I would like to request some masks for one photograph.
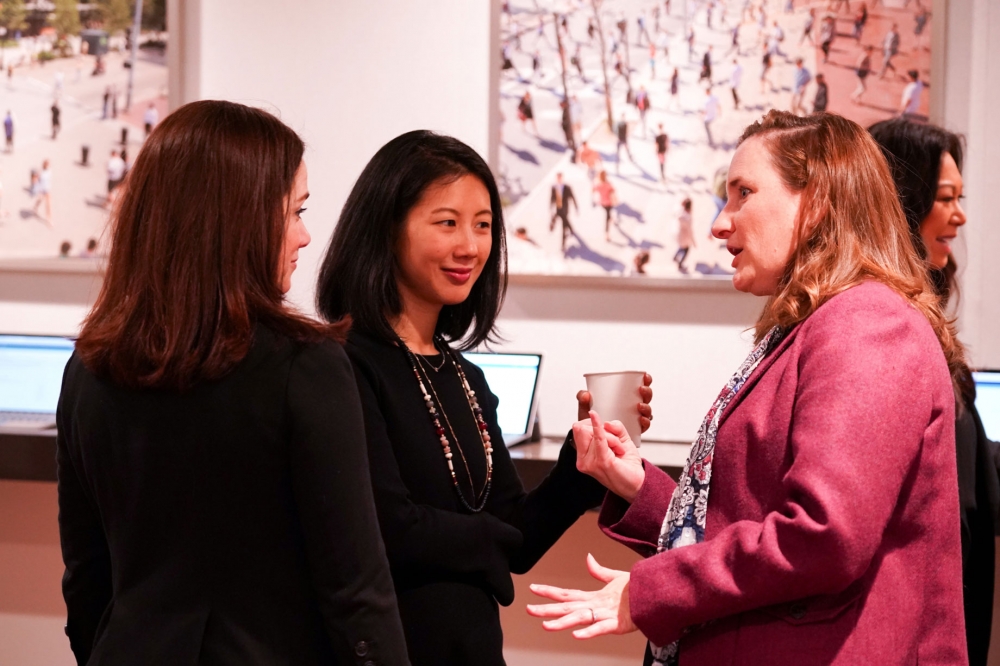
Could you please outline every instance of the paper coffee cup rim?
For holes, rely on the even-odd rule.
[[[583,377],[589,377],[609,375],[628,374],[645,374],[644,371],[629,371],[627,370],[625,371],[598,372],[596,373],[585,373]]]

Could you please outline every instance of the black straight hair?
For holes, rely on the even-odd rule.
[[[951,155],[961,172],[964,154],[962,137],[937,126],[898,118],[879,122],[869,127],[869,132],[878,144],[887,160],[910,231],[912,241],[920,254],[926,258],[927,252],[920,233],[920,226],[930,213],[936,200],[942,155],[947,152]],[[953,254],[949,253],[947,265],[942,269],[928,268],[932,283],[945,305],[952,296],[958,296],[957,267]]]
[[[334,322],[350,315],[357,329],[387,341],[396,339],[388,319],[401,314],[402,304],[398,290],[399,264],[396,254],[402,228],[409,213],[431,186],[453,182],[463,176],[470,175],[481,181],[489,193],[492,215],[492,248],[482,272],[466,300],[459,304],[443,306],[435,332],[465,351],[498,339],[496,321],[505,297],[507,282],[506,237],[499,191],[492,173],[484,160],[471,148],[457,139],[425,130],[417,130],[400,135],[383,146],[364,168],[345,204],[327,249],[319,275],[316,293],[317,310],[327,321]]]
[[[944,153],[950,154],[961,172],[964,158],[963,137],[932,124],[924,124],[901,118],[879,121],[869,128],[869,132],[878,144],[888,163],[909,228],[912,241],[922,257],[926,258],[928,252],[920,234],[920,226],[930,213],[936,200],[941,168],[941,160]],[[928,266],[930,280],[945,307],[952,296],[958,296],[957,267],[953,254],[949,252],[947,265],[941,269]],[[966,366],[956,380],[960,409],[962,404],[973,405],[976,397],[975,386],[970,369]]]

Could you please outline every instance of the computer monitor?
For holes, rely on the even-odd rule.
[[[987,437],[994,441],[1000,441],[1000,370],[983,370],[973,372],[973,378],[975,382],[977,394],[975,404],[984,426]]]
[[[74,343],[65,337],[0,334],[0,427],[34,426],[45,427],[53,424],[61,387],[63,373],[67,362],[74,350]]]
[[[541,364],[541,354],[490,353],[467,352],[462,355],[482,369],[491,390],[499,399],[497,414],[500,427],[504,435],[505,444],[509,446],[525,441],[530,438],[536,415],[537,405],[537,390]]]

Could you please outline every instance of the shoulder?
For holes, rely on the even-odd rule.
[[[891,357],[893,367],[911,366],[932,367],[936,365],[946,366],[937,337],[929,321],[901,295],[882,283],[868,281],[844,291],[827,301],[802,323],[799,338],[804,349],[836,349],[837,356],[863,364],[877,356]]]

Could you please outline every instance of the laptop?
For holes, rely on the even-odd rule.
[[[537,415],[537,406],[538,384],[542,358],[540,354],[494,353],[464,352],[462,357],[478,366],[483,370],[490,389],[499,399],[497,414],[505,445],[509,447],[530,440]]]
[[[64,369],[74,349],[74,343],[65,337],[0,334],[0,427],[35,430],[42,430],[54,427],[56,410],[59,397]]]
[[[973,378],[975,382],[977,395],[975,404],[984,426],[987,437],[991,440],[1000,442],[1000,370],[982,370],[973,372]]]

